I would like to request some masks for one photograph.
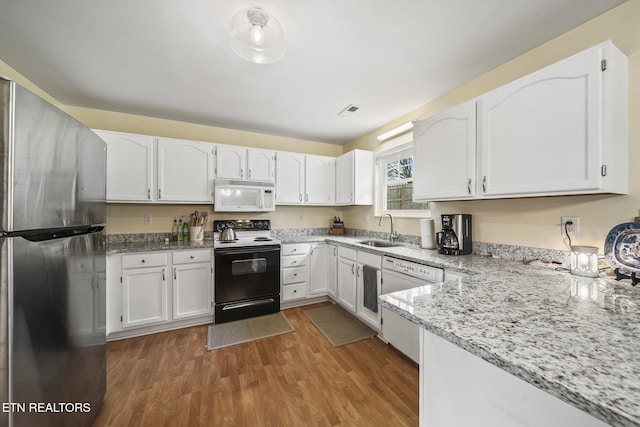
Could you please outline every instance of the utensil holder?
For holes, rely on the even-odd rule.
[[[203,241],[204,237],[203,227],[201,226],[191,226],[190,229],[190,241],[194,242]]]

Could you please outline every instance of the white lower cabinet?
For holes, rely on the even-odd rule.
[[[197,250],[199,251],[177,252],[173,252],[173,319],[181,319],[204,315],[209,315],[213,313],[212,294],[212,273],[211,250]]]
[[[380,326],[381,312],[378,308],[378,304],[377,299],[381,292],[381,273],[382,257],[379,255],[361,251],[357,251],[356,282],[356,312],[357,316],[371,327],[380,331]],[[369,270],[365,274],[365,268]]]
[[[329,244],[327,254],[327,295],[337,300],[338,298],[338,285],[337,287],[338,280],[337,276],[338,262],[338,246]]]
[[[420,327],[420,427],[442,426],[453,427],[480,426],[538,426],[561,427],[603,427],[608,425],[590,415],[467,351]],[[465,402],[462,411],[460,402]]]
[[[168,321],[168,297],[166,275],[166,267],[152,267],[122,270],[122,328],[128,328],[149,325]]]
[[[121,273],[122,293],[122,328],[131,328],[165,322],[169,319],[168,304],[167,273],[167,253],[141,253],[122,256],[122,269]]]
[[[212,322],[213,283],[212,278],[213,263],[210,249],[118,254],[107,257],[107,340],[124,338],[199,324]]]
[[[327,295],[327,279],[328,275],[327,266],[327,258],[328,246],[324,243],[317,243],[311,245],[309,257],[309,296]]]
[[[356,310],[356,250],[340,246],[338,249],[338,303],[348,310],[355,314]]]
[[[309,280],[309,260],[310,244],[283,244],[281,248],[282,282],[281,301],[284,302],[306,298],[308,294]]]

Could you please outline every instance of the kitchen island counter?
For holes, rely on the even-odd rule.
[[[463,279],[425,286],[381,296],[382,305],[463,349],[603,421],[614,426],[640,426],[640,406],[636,403],[640,388],[640,289],[632,288],[628,281],[617,282],[606,278],[590,279],[573,276],[568,273],[537,269],[520,264],[520,271],[514,270],[513,265],[501,260],[492,260],[495,268]]]

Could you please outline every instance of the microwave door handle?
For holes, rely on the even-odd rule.
[[[260,193],[260,209],[264,209],[264,191],[261,190]]]

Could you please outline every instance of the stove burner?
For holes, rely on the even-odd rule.
[[[258,242],[263,241],[271,241],[274,240],[268,237],[255,237],[254,241]]]

